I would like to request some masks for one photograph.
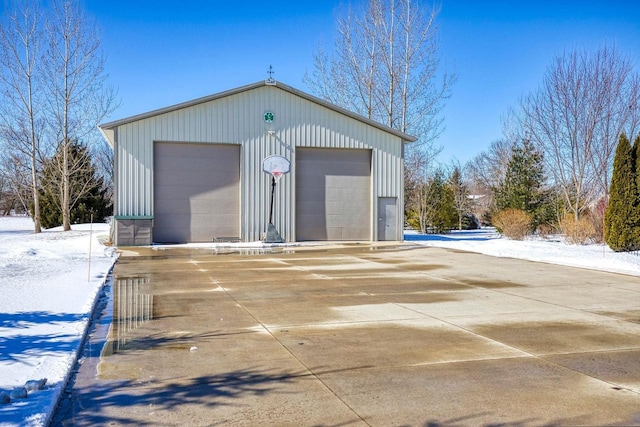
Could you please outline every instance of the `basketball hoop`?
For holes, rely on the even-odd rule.
[[[270,174],[272,176],[271,185],[271,193],[269,217],[268,231],[264,242],[271,243],[283,243],[284,241],[273,224],[272,220],[273,218],[273,212],[274,196],[276,184],[282,176],[290,172],[290,164],[289,160],[282,156],[278,155],[273,155],[266,157],[263,161],[263,171]]]
[[[278,155],[272,155],[267,157],[263,161],[263,171],[270,174],[277,180],[283,175],[290,172],[290,164],[289,160],[282,156]]]

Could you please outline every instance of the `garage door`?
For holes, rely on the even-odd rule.
[[[239,226],[240,221],[239,208],[240,145],[191,144],[183,143],[154,143],[154,213],[153,240],[158,243],[179,242],[210,242],[217,237],[240,237]]]
[[[297,148],[296,154],[296,240],[371,240],[370,228],[371,182],[371,150],[324,149]]]

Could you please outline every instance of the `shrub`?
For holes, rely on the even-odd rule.
[[[536,229],[537,234],[541,237],[545,239],[549,238],[550,235],[555,234],[556,230],[554,226],[550,224],[544,223],[545,224],[540,224]]]
[[[462,219],[462,229],[465,230],[475,230],[480,228],[480,222],[475,215],[467,213],[465,213]]]
[[[531,233],[532,221],[532,216],[528,213],[522,210],[509,208],[498,212],[492,217],[493,223],[499,233],[512,240],[522,240]]]
[[[586,213],[586,216],[593,226],[595,231],[592,240],[593,243],[600,244],[605,243],[604,236],[604,219],[606,208],[606,200],[601,198],[594,207]]]
[[[584,216],[578,220],[575,219],[573,215],[565,215],[560,221],[560,230],[565,237],[566,241],[571,244],[584,245],[593,242],[597,240],[597,232],[592,221],[589,217]]]

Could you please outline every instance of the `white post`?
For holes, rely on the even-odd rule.
[[[90,283],[91,275],[91,269],[92,249],[92,230],[93,214],[91,214],[90,219],[90,225],[89,246],[89,254],[88,275],[88,283]]]

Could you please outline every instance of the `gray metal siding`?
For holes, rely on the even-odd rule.
[[[270,177],[262,171],[261,162],[267,155],[278,154],[287,157],[292,163],[292,172],[280,180],[276,188],[274,216],[274,224],[286,241],[296,241],[295,175],[297,147],[360,149],[371,150],[371,208],[372,218],[377,215],[377,203],[372,202],[379,197],[395,197],[403,201],[403,176],[402,141],[400,137],[274,86],[262,86],[254,89],[134,121],[117,126],[114,145],[118,164],[116,168],[116,216],[153,216],[153,179],[154,175],[153,156],[153,142],[173,142],[241,145],[240,184],[240,229],[242,241],[262,240],[268,220]],[[274,123],[267,126],[262,117],[267,110],[276,114]],[[369,225],[371,239],[377,240],[377,223],[372,219]]]

